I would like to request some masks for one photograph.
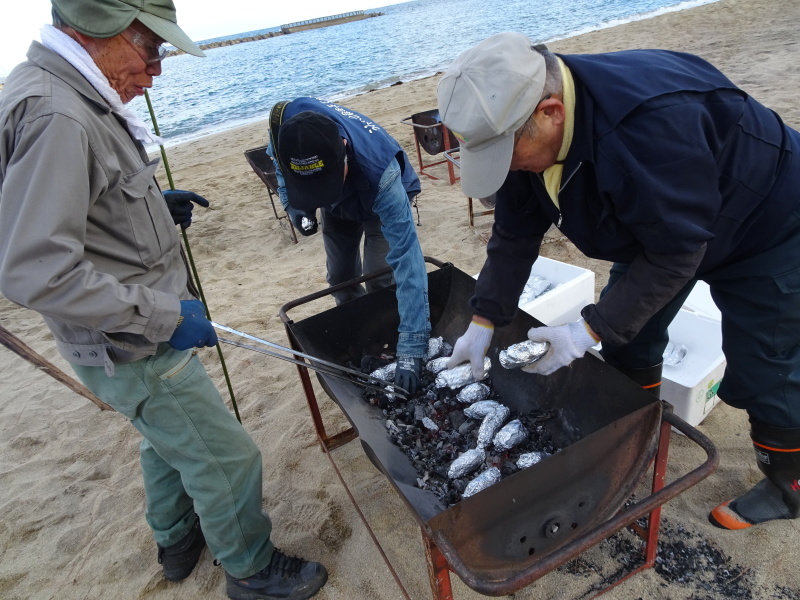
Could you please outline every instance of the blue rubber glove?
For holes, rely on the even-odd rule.
[[[196,347],[214,346],[217,342],[217,334],[211,323],[206,317],[205,308],[201,300],[181,300],[181,312],[178,325],[168,342],[170,346],[177,350],[185,350]]]
[[[418,391],[421,381],[422,359],[408,356],[398,356],[397,365],[395,372],[395,385],[404,389],[413,395]]]
[[[600,340],[595,339],[591,334],[584,320],[578,321],[555,327],[541,327],[529,329],[528,338],[535,342],[550,342],[550,347],[547,353],[535,363],[521,368],[525,372],[545,375],[549,375],[562,367],[570,364],[574,360],[583,356],[589,349],[598,344]]]
[[[286,211],[294,226],[302,235],[307,236],[315,234],[318,229],[318,223],[315,214],[296,209],[290,206],[286,206]]]
[[[167,190],[163,192],[164,198],[175,225],[179,225],[184,229],[188,228],[191,222],[193,202],[205,208],[209,207],[209,202],[204,198],[193,192],[181,190]]]
[[[493,326],[472,321],[467,330],[456,342],[453,352],[447,364],[447,369],[452,369],[464,362],[470,362],[474,380],[479,381],[484,377],[484,359],[489,348],[494,330]]]

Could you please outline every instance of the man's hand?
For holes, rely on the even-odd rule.
[[[193,207],[193,202],[205,208],[209,207],[209,201],[193,192],[181,190],[166,190],[162,193],[175,225],[180,225],[183,230],[190,227]]]
[[[412,395],[416,393],[419,388],[421,380],[422,359],[408,356],[398,356],[397,365],[395,373],[395,385],[399,386],[407,391]]]
[[[286,211],[294,226],[302,235],[307,236],[315,234],[318,229],[318,223],[315,214],[293,208],[290,206],[286,206]]]
[[[181,300],[181,312],[177,326],[168,342],[175,350],[185,350],[196,347],[214,346],[217,342],[217,336],[214,327],[206,317],[205,308],[201,300]]]
[[[479,382],[484,376],[484,360],[492,338],[494,328],[492,324],[483,323],[473,320],[464,334],[457,340],[451,357],[447,364],[447,368],[451,369],[464,362],[470,362],[474,380]]]
[[[528,338],[535,342],[550,342],[550,347],[547,353],[535,363],[522,368],[525,372],[545,375],[549,375],[562,367],[570,364],[574,360],[583,356],[589,349],[597,344],[600,340],[594,338],[585,321],[582,319],[578,321],[555,327],[542,327],[529,329]]]

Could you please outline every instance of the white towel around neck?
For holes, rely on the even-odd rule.
[[[112,88],[107,78],[99,69],[85,49],[69,36],[51,25],[44,25],[40,31],[42,44],[49,49],[58,54],[78,70],[106,101],[114,112],[124,119],[130,132],[135,138],[143,143],[162,144],[162,139],[154,134],[141,118],[123,104],[117,91]]]

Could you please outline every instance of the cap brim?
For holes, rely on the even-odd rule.
[[[514,134],[503,137],[495,143],[477,150],[470,150],[462,145],[460,149],[460,170],[462,192],[469,197],[476,198],[486,198],[497,192],[504,182],[508,174],[511,163],[514,147]]]
[[[343,174],[334,169],[329,175],[316,177],[311,181],[298,181],[296,177],[284,177],[284,182],[289,203],[293,208],[304,211],[313,211],[320,208],[331,206],[340,199],[343,187]]]
[[[170,21],[145,12],[140,11],[135,18],[139,21],[155,34],[168,43],[183,51],[198,57],[206,57],[204,53],[183,31],[177,24]]]

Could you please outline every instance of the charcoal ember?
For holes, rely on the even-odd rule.
[[[463,414],[463,412],[457,411],[453,411],[449,413],[448,418],[453,429],[454,430],[458,431],[463,423],[466,421],[466,417]]]
[[[471,404],[486,399],[489,395],[491,391],[487,384],[476,382],[467,385],[460,390],[457,395],[458,401],[465,404]]]
[[[483,419],[488,414],[501,406],[498,402],[491,400],[483,400],[475,403],[464,409],[464,414],[470,418]]]
[[[478,448],[468,450],[462,454],[452,462],[448,470],[447,474],[450,479],[454,479],[466,476],[478,468],[484,462],[486,455],[483,449]]]
[[[519,469],[524,469],[534,465],[541,461],[541,460],[547,456],[547,453],[538,451],[521,454],[517,460],[516,465]]]
[[[439,388],[448,387],[452,389],[458,389],[475,381],[473,375],[471,366],[468,362],[457,366],[452,369],[447,369],[436,375],[436,386]],[[484,357],[484,373],[481,379],[485,379],[488,375],[491,368],[491,361],[488,357]]]
[[[500,365],[507,369],[514,369],[526,366],[534,363],[542,358],[547,352],[549,348],[549,343],[545,342],[534,342],[530,340],[526,340],[512,345],[505,349],[500,351],[499,356]]]
[[[477,442],[478,448],[485,448],[493,439],[498,431],[510,416],[510,410],[506,407],[501,405],[485,416],[479,429]]]
[[[497,432],[492,442],[496,450],[509,450],[514,447],[519,445],[528,439],[528,432],[520,420],[515,419],[504,426]]]
[[[469,497],[491,486],[500,481],[501,477],[500,470],[495,467],[491,467],[474,478],[466,487],[463,492],[462,497],[465,498]]]
[[[426,363],[426,369],[432,373],[437,374],[447,369],[447,364],[449,360],[449,357],[439,357],[431,360]]]
[[[438,425],[432,420],[428,417],[424,417],[421,421],[422,421],[423,426],[432,431],[438,431],[439,429]]]
[[[468,421],[464,421],[458,428],[458,433],[463,436],[467,435],[475,429],[475,423]]]

